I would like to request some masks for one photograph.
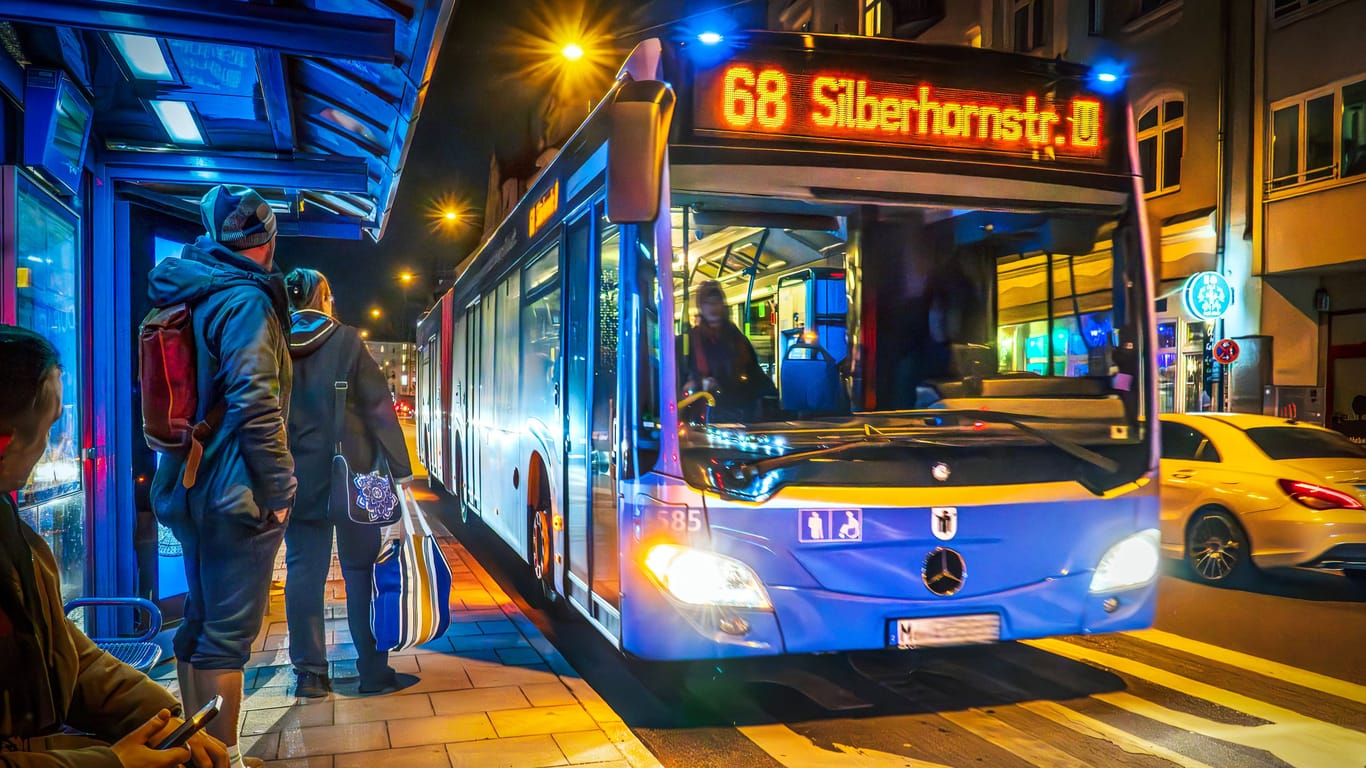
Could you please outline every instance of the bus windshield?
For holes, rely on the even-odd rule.
[[[700,474],[718,466],[739,468],[722,481],[698,475],[699,481],[741,497],[760,497],[781,482],[886,484],[896,465],[928,450],[1010,461],[1020,448],[1050,447],[1033,476],[1013,475],[1015,483],[1085,476],[1095,488],[1112,488],[1142,472],[1141,447],[1144,325],[1133,287],[1142,281],[1141,251],[1129,207],[989,209],[924,205],[828,206],[674,193],[674,283],[682,452]]]

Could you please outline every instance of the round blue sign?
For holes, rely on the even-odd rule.
[[[1182,294],[1185,311],[1199,320],[1209,321],[1219,319],[1230,309],[1233,299],[1233,291],[1227,280],[1216,272],[1207,271],[1191,275],[1185,283]]]

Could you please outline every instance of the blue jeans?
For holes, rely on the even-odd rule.
[[[276,556],[286,527],[267,512],[264,520],[254,526],[244,525],[240,517],[210,514],[199,516],[189,525],[177,526],[175,533],[182,546],[188,587],[183,620],[172,640],[177,659],[200,669],[227,670],[243,669],[250,656],[252,643],[259,633],[268,606],[270,585]]]
[[[323,611],[327,576],[330,566],[334,526],[338,553],[347,599],[348,621],[352,639],[358,655],[357,666],[361,684],[371,686],[383,684],[391,673],[387,660],[388,654],[377,650],[370,625],[370,610],[373,585],[373,565],[380,551],[381,527],[347,522],[335,524],[329,519],[292,519],[285,534],[287,574],[285,596],[291,662],[297,671],[327,674],[328,668]]]

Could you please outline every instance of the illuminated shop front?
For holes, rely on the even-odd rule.
[[[178,545],[156,524],[147,493],[156,458],[143,441],[137,403],[137,325],[147,310],[146,273],[160,259],[176,257],[183,244],[202,234],[197,201],[215,183],[253,186],[271,202],[282,236],[378,240],[384,229],[454,0],[336,0],[326,10],[241,4],[230,20],[212,8],[128,4],[113,15],[98,1],[63,3],[10,3],[0,26],[0,270],[0,321],[36,330],[57,346],[63,364],[63,406],[46,452],[17,498],[22,517],[48,541],[59,563],[65,598],[87,595],[151,597],[174,621],[185,586]],[[84,617],[100,633],[129,629],[132,616],[106,613]]]

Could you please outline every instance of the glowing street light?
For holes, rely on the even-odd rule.
[[[447,210],[443,212],[442,217],[447,221],[455,221],[459,216],[458,212],[451,210]]]
[[[403,271],[399,276],[400,281],[406,285],[412,282],[415,277],[413,273],[407,271]]]
[[[369,336],[369,331],[363,328],[360,332],[360,337],[363,339],[367,339]]]
[[[577,61],[583,58],[585,51],[578,43],[570,43],[561,50],[561,54],[570,61]]]
[[[382,312],[378,307],[370,309],[370,314],[373,318],[377,318],[381,317]]]

